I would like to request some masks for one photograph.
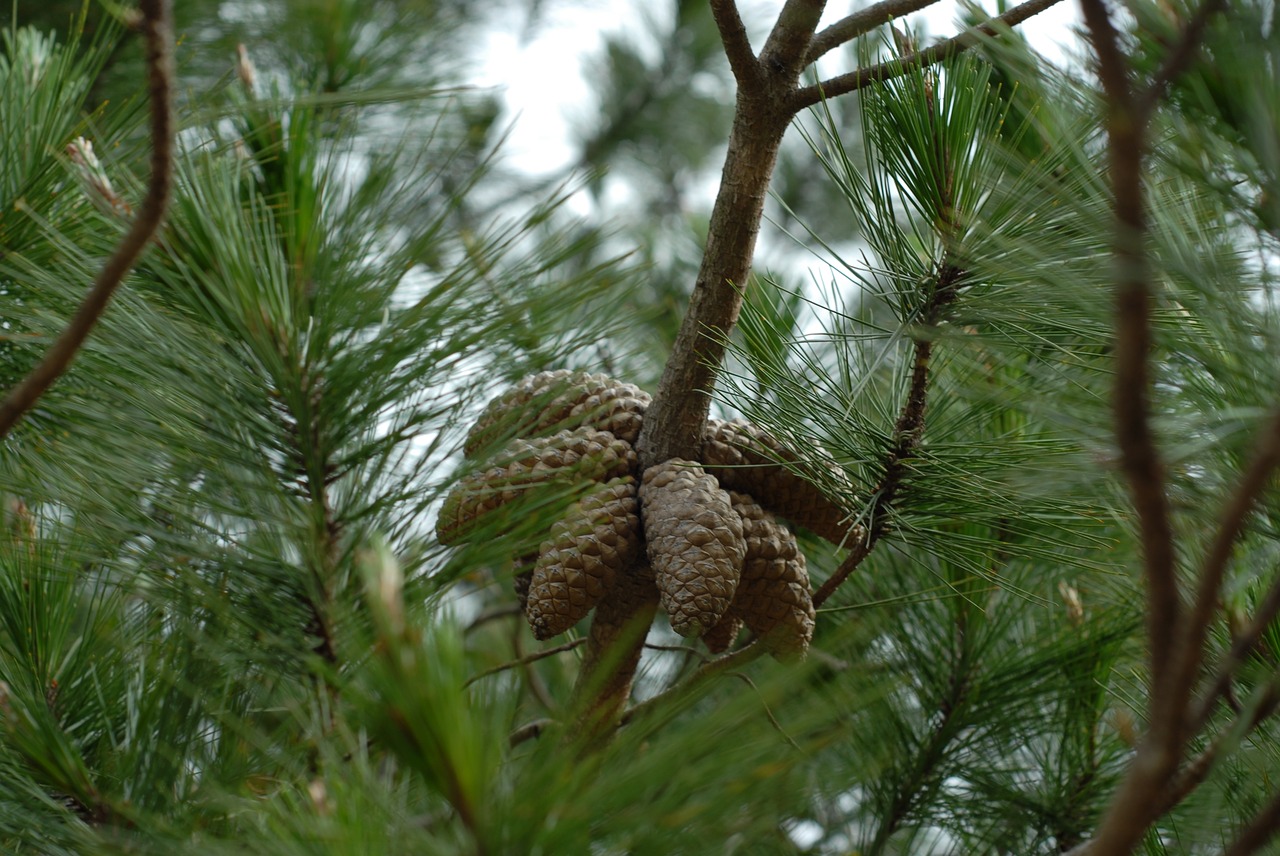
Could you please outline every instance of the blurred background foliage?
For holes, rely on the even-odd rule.
[[[539,539],[566,497],[526,506],[464,550],[444,551],[432,536],[433,511],[457,468],[460,434],[490,395],[531,371],[565,367],[603,371],[653,390],[697,271],[734,91],[706,3],[655,4],[642,31],[609,34],[586,66],[593,97],[580,111],[568,170],[524,176],[501,161],[507,123],[497,92],[467,86],[484,29],[517,15],[528,33],[571,0],[477,3],[422,0],[191,0],[177,4],[181,153],[171,219],[75,366],[0,450],[0,851],[16,853],[849,853],[1061,853],[1088,836],[1130,755],[1144,701],[1139,565],[1111,439],[1109,218],[1092,81],[1048,67],[1018,38],[804,116],[783,148],[757,270],[716,405],[726,414],[744,413],[798,448],[822,447],[849,476],[848,505],[868,523],[883,514],[892,535],[820,612],[813,652],[804,664],[763,662],[625,727],[598,755],[580,755],[557,730],[508,746],[513,729],[563,713],[577,669],[577,648],[543,657],[514,605],[511,561]],[[1277,39],[1264,4],[1241,0],[1159,116],[1151,189],[1158,282],[1159,416],[1182,530],[1205,533],[1279,387],[1274,275],[1279,197]],[[0,371],[7,389],[34,362],[124,228],[145,158],[138,46],[112,21],[114,6],[21,2],[0,58]],[[1277,727],[1267,721],[1148,839],[1148,853],[1206,852],[1219,846],[1276,786]],[[914,347],[934,342],[926,432],[894,504],[875,497],[910,380]],[[1239,552],[1225,604],[1228,617],[1251,610],[1275,574],[1277,510],[1269,505]],[[643,660],[636,698],[650,698],[690,674],[708,655],[658,621]],[[1138,42],[1156,57],[1181,5],[1134,3]],[[1246,702],[1273,683],[1280,633],[1272,633],[1234,692]],[[876,32],[843,53],[841,63],[892,56],[912,34]],[[831,574],[843,553],[801,532],[815,583]],[[965,271],[944,313],[928,312],[942,265]],[[1212,642],[1218,653],[1231,643],[1227,621]]]

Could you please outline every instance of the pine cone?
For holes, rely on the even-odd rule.
[[[824,494],[817,486],[792,470],[786,465],[801,463],[801,457],[758,427],[741,420],[728,422],[709,420],[704,434],[703,459],[705,466],[725,488],[750,494],[772,511],[835,543],[840,543],[849,531],[844,510]],[[827,461],[824,467],[843,484],[846,478],[835,462]]]
[[[464,445],[464,455],[469,458],[503,437],[535,437],[548,431],[586,426],[609,432],[629,443],[635,443],[650,397],[636,386],[598,374],[562,370],[541,373],[527,377],[509,391],[492,400],[469,433]]]
[[[716,625],[709,629],[703,634],[702,639],[708,650],[714,654],[721,654],[728,650],[736,639],[743,626],[743,621],[734,611],[732,606]]]
[[[715,480],[697,465],[677,458],[646,470],[639,493],[649,560],[653,569],[663,605],[677,634],[694,637],[717,624],[733,600],[746,550],[741,520],[729,505],[728,497]]]
[[[525,611],[533,573],[533,568],[536,561],[536,556],[527,556],[517,559],[513,564],[513,576],[512,585],[521,611]]]
[[[552,526],[550,539],[544,542],[530,584],[526,606],[526,615],[537,639],[544,640],[564,632],[578,622],[612,589],[616,575],[625,572],[641,554],[635,479],[627,476],[599,486],[570,508],[564,519]]]
[[[623,476],[632,473],[636,465],[636,455],[630,444],[607,432],[581,428],[574,431],[562,431],[548,438],[513,441],[501,457],[502,464],[465,477],[454,486],[443,503],[437,523],[437,535],[442,545],[466,542],[480,521],[487,515],[536,486],[549,483],[568,485]]]
[[[741,577],[731,609],[777,658],[803,656],[807,651],[815,626],[815,617],[804,556],[798,549],[794,535],[749,496],[730,491],[732,506],[743,522],[744,539],[747,547]]]

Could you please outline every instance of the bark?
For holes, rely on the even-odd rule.
[[[791,114],[778,106],[771,91],[753,96],[740,93],[719,191],[713,208],[704,255],[691,300],[655,397],[648,409],[637,447],[642,470],[675,457],[697,460],[701,455],[701,437],[717,372],[725,352],[725,340],[738,318],[763,213],[764,202],[777,157]]]

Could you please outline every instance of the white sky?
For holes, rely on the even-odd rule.
[[[514,170],[534,175],[556,172],[567,166],[573,155],[569,134],[574,115],[585,116],[593,105],[591,88],[583,76],[584,63],[600,50],[605,34],[629,31],[645,33],[644,14],[660,5],[665,15],[667,4],[654,4],[649,0],[580,0],[576,3],[550,3],[532,39],[523,40],[524,15],[512,15],[507,27],[496,21],[480,51],[483,71],[476,83],[501,89],[515,124],[502,160]],[[1079,7],[1073,0],[1066,0],[1026,22],[1021,28],[1038,51],[1059,64],[1078,51]],[[913,25],[922,24],[931,38],[953,35],[959,10],[957,0],[943,0],[935,6],[909,18]],[[782,0],[738,0],[757,51]],[[821,27],[867,3],[831,2]],[[983,7],[994,7],[994,0],[985,0]]]

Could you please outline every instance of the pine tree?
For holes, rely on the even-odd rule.
[[[1268,485],[1278,460],[1273,275],[1280,201],[1278,38],[1264,3],[1132,4],[1132,25],[1098,0],[1083,0],[1094,63],[1084,81],[1043,64],[1009,28],[1050,4],[1035,0],[932,46],[889,22],[929,3],[879,2],[818,29],[824,3],[788,0],[757,49],[731,0],[677,4],[675,32],[702,32],[661,69],[712,68],[716,34],[737,87],[725,168],[696,282],[658,383],[645,392],[654,352],[628,308],[680,294],[608,255],[617,244],[559,212],[555,194],[485,205],[492,103],[388,58],[384,49],[449,51],[453,5],[414,28],[395,5],[335,4],[341,15],[275,55],[249,46],[212,94],[171,106],[163,2],[121,19],[145,35],[150,96],[98,106],[90,94],[123,29],[65,43],[14,27],[0,63],[0,273],[5,299],[0,625],[0,845],[6,852],[517,853],[1266,853],[1276,826],[1277,591]],[[802,291],[791,276],[751,271],[754,243],[785,135],[795,130],[840,214],[792,213],[833,270],[830,282]],[[659,147],[680,99],[660,74],[635,112],[607,113],[594,152],[636,135]],[[851,42],[858,68],[815,84],[806,76],[815,59]]]

